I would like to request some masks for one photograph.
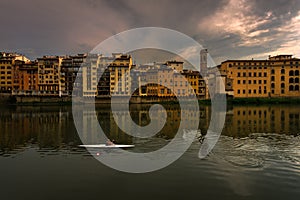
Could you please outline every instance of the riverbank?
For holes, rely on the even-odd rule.
[[[300,97],[274,97],[270,98],[235,98],[227,99],[227,103],[230,104],[242,104],[240,105],[249,104],[258,104],[256,105],[263,104],[296,104],[300,103]]]
[[[111,104],[111,97],[93,98],[83,98],[85,99],[79,98],[75,99],[69,96],[60,97],[52,96],[12,96],[8,94],[0,94],[0,104],[27,105],[47,105],[51,104],[58,105],[72,104],[72,100],[78,103],[85,103],[106,104]],[[231,105],[235,105],[256,104],[256,105],[263,104],[300,104],[300,97],[274,97],[270,98],[227,98],[227,104]],[[178,104],[177,98],[173,97],[166,98],[152,97],[130,97],[130,104],[149,104],[153,103],[168,104]],[[208,99],[199,99],[198,102],[203,105],[210,105],[212,100]],[[128,98],[120,97],[115,97],[114,100],[117,103],[124,103],[124,101],[128,101]],[[187,97],[186,101],[187,103],[191,100]]]

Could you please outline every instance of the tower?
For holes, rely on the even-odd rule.
[[[200,70],[201,74],[204,74],[202,75],[206,74],[207,70],[207,58],[208,50],[206,49],[202,49],[200,52]]]

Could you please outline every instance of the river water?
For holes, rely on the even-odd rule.
[[[114,170],[102,164],[86,149],[77,147],[82,143],[74,124],[71,106],[1,106],[0,121],[0,199],[148,199],[300,199],[300,105],[255,105],[239,106],[235,105],[227,107],[225,126],[217,143],[208,156],[203,159],[198,159],[198,153],[201,146],[201,135],[196,137],[191,146],[182,157],[167,167],[157,171],[143,174],[130,174]],[[127,135],[117,127],[109,106],[96,106],[96,113],[99,123],[109,138],[114,139],[118,143],[137,145],[132,151],[139,152],[149,152],[160,148],[172,140],[180,124],[180,108],[175,105],[165,105],[167,117],[166,123],[163,129],[153,137],[145,139],[140,139]],[[211,110],[210,106],[200,106],[199,112],[191,111],[189,123],[195,123],[195,118],[200,116],[199,133],[205,135],[210,123]],[[150,121],[148,113],[149,105],[131,105],[131,118],[141,126],[147,125]],[[89,111],[86,111],[82,121],[83,127],[89,127]]]

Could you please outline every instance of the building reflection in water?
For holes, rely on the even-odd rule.
[[[0,153],[3,155],[8,152],[12,153],[20,151],[27,146],[33,145],[40,149],[50,148],[59,150],[64,148],[75,149],[81,142],[74,125],[71,106],[13,106],[9,107],[2,107],[0,115]],[[300,122],[299,117],[300,109],[300,105],[264,105],[258,106],[251,105],[247,106],[233,106],[227,110],[225,126],[222,133],[224,135],[237,138],[246,137],[253,133],[267,133],[290,134],[295,135],[299,134]],[[83,112],[82,123],[85,141],[100,141],[97,143],[103,143],[98,133],[93,134],[95,128],[95,124],[99,123],[108,138],[116,140],[119,143],[130,144],[135,143],[137,139],[121,131],[116,124],[109,106],[96,106],[96,112],[87,110]],[[160,138],[167,141],[173,138],[177,132],[181,121],[186,121],[184,128],[188,129],[196,123],[198,117],[200,117],[199,128],[204,135],[209,127],[210,119],[210,106],[205,106],[201,105],[199,112],[191,109],[180,111],[180,105],[164,105],[167,116],[167,120],[162,130],[156,134],[153,138]],[[136,124],[144,126],[150,123],[149,111],[150,105],[130,105],[130,111],[131,117]],[[125,122],[125,111],[120,110],[117,116]],[[165,112],[161,111],[153,118],[159,121],[163,116]],[[186,119],[181,119],[181,112],[187,112],[189,117]]]
[[[231,110],[227,112],[226,123],[223,132],[226,135],[234,137],[246,137],[252,133],[267,133],[290,134],[295,135],[299,134],[300,122],[299,116],[300,112],[300,106],[294,106],[284,105],[282,106],[278,105],[268,106],[262,105],[264,106],[234,106]]]

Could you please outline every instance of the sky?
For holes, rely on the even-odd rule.
[[[45,55],[71,55],[90,51],[101,42],[109,37],[126,30],[142,27],[161,27],[175,30],[183,33],[193,38],[209,51],[216,64],[229,59],[267,59],[268,55],[292,54],[296,57],[300,57],[300,0],[294,0],[185,0],[75,0],[21,0],[0,0],[0,22],[1,26],[0,37],[0,51],[5,51],[21,53],[32,59]]]

